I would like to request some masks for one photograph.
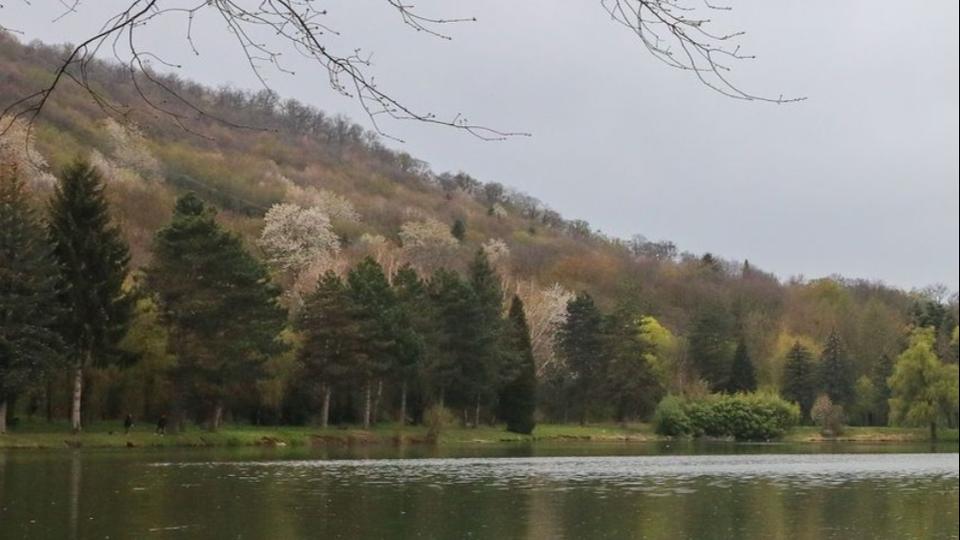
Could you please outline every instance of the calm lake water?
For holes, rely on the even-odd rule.
[[[752,539],[958,538],[958,446],[929,446],[662,444],[519,445],[440,449],[419,447],[322,450],[311,449],[0,451],[0,538],[231,538],[254,539],[317,538],[483,538],[498,539],[629,538]]]

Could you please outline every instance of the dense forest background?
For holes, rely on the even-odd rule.
[[[592,418],[647,419],[663,395],[760,388],[783,392],[789,355],[800,343],[815,363],[842,355],[842,373],[852,392],[842,398],[851,423],[887,423],[892,365],[917,328],[929,328],[933,350],[943,363],[957,363],[958,296],[938,286],[908,292],[876,282],[838,277],[780,279],[747,262],[683,251],[669,241],[611,238],[581,220],[566,219],[537,199],[496,182],[483,182],[464,172],[438,172],[411,155],[387,148],[376,135],[351,122],[265,90],[253,93],[229,88],[209,89],[169,75],[155,75],[162,85],[131,74],[122,66],[96,62],[88,74],[105,106],[78,86],[67,84],[53,96],[29,134],[26,123],[16,123],[0,142],[4,160],[15,164],[41,209],[57,184],[56,175],[81,156],[103,174],[111,215],[130,250],[130,271],[125,286],[137,300],[129,330],[119,343],[120,360],[96,365],[85,373],[84,415],[88,418],[155,417],[170,411],[177,391],[167,375],[180,361],[144,271],[155,263],[156,234],[170,224],[178,197],[191,192],[217,210],[215,223],[238,236],[244,249],[266,265],[291,322],[307,309],[320,276],[348,278],[370,257],[390,280],[403,268],[411,268],[425,281],[440,270],[476,277],[479,251],[497,275],[504,319],[515,295],[523,304],[538,384],[538,415],[553,420]],[[223,395],[227,416],[258,422],[307,422],[319,414],[320,404],[304,397],[298,350],[304,342],[292,322],[281,332],[288,345],[267,356],[255,384]],[[67,49],[35,43],[27,45],[0,34],[0,95],[6,101],[32,92],[50,80]],[[635,338],[635,349],[600,347],[609,354],[597,406],[568,411],[569,397],[591,368],[578,365],[577,324],[595,324],[599,333],[623,347]],[[16,399],[18,414],[65,418],[71,407],[72,374],[52,372]],[[333,421],[359,421],[363,391],[370,402],[370,386],[357,385],[335,395]],[[375,388],[374,419],[393,415],[401,398],[399,386],[381,383]],[[410,406],[416,419],[428,398],[413,387]],[[637,357],[649,363],[642,369],[624,360]],[[190,100],[181,102],[165,86]]]

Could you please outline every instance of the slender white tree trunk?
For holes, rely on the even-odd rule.
[[[81,362],[75,366],[73,390],[72,396],[71,423],[73,431],[78,432],[82,430],[81,417],[81,407],[83,387],[83,363]]]
[[[480,395],[478,394],[475,402],[474,417],[473,428],[479,428],[480,410]]]
[[[212,417],[210,422],[209,431],[217,431],[219,428],[222,422],[223,411],[224,407],[222,401],[218,400],[215,405],[213,411]]]
[[[321,413],[321,427],[325,429],[328,427],[329,419],[330,406],[331,396],[332,391],[329,385],[324,385],[323,392],[322,412]]]
[[[382,380],[377,380],[377,387],[373,403],[372,412],[372,422],[376,424],[379,420],[379,414],[381,403],[383,384]]]
[[[372,382],[368,380],[365,382],[364,389],[364,397],[363,420],[363,429],[369,429],[371,424],[372,393]]]
[[[6,433],[7,423],[6,425],[7,409],[7,402],[5,398],[0,398],[0,434]]]
[[[407,414],[407,384],[406,379],[402,381],[401,388],[400,420],[399,421],[401,426],[405,425]]]

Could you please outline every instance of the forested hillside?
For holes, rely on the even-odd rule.
[[[670,242],[611,238],[582,221],[563,217],[532,196],[461,172],[433,171],[427,162],[386,147],[376,135],[349,120],[270,93],[207,88],[167,75],[136,86],[124,66],[97,63],[87,74],[108,106],[70,82],[55,93],[32,128],[19,121],[0,140],[5,175],[21,177],[35,213],[56,224],[47,207],[66,209],[63,177],[85,177],[78,158],[102,178],[107,211],[130,255],[122,288],[131,314],[121,337],[85,366],[84,416],[91,419],[178,414],[202,418],[298,423],[319,419],[361,423],[399,417],[420,422],[430,405],[453,407],[466,423],[499,419],[528,428],[512,411],[534,409],[542,419],[649,419],[664,395],[771,390],[796,403],[807,418],[820,393],[843,405],[849,422],[887,424],[898,359],[931,353],[944,365],[957,364],[957,296],[937,287],[915,292],[838,276],[782,280],[747,262],[685,252]],[[0,36],[0,94],[3,104],[35,91],[52,77],[65,49]],[[33,382],[1,390],[20,415],[67,417],[78,371],[61,367],[42,371]],[[228,288],[208,290],[185,279],[199,265]],[[220,327],[215,323],[235,316],[248,326]],[[173,87],[203,111],[162,90]],[[343,345],[341,357],[329,353],[331,343]],[[216,303],[237,294],[234,306]]]

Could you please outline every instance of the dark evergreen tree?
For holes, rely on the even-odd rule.
[[[408,416],[408,395],[411,387],[424,367],[424,360],[428,347],[436,340],[436,325],[427,292],[426,286],[411,265],[404,265],[394,274],[393,283],[399,310],[399,326],[396,362],[392,370],[400,382],[400,407],[399,418],[402,426],[406,421]]]
[[[63,171],[51,203],[49,226],[62,281],[60,286],[62,311],[59,326],[73,360],[73,391],[71,421],[74,430],[80,430],[84,368],[94,363],[104,364],[116,358],[116,346],[125,334],[132,312],[132,301],[124,291],[123,285],[128,273],[129,253],[118,227],[112,225],[102,177],[88,162],[78,160]]]
[[[816,397],[817,387],[815,368],[810,351],[798,342],[795,343],[786,356],[781,385],[781,395],[787,400],[798,404],[804,419],[809,419],[810,410]]]
[[[757,387],[756,374],[754,366],[748,354],[745,342],[741,339],[739,342],[733,358],[728,378],[724,390],[728,393],[747,392],[751,392],[755,391]]]
[[[504,333],[504,365],[501,372],[504,383],[500,390],[498,407],[500,419],[506,422],[508,431],[530,435],[535,425],[536,392],[537,388],[536,371],[529,331],[522,302],[519,297],[513,296]]]
[[[853,366],[845,354],[838,335],[835,330],[829,336],[818,367],[819,391],[829,396],[833,403],[847,407],[852,404],[854,397],[854,381]]]
[[[734,332],[734,321],[730,312],[718,303],[708,303],[700,308],[694,319],[692,328],[689,338],[689,357],[697,375],[708,383],[713,391],[722,390],[729,374],[729,368],[734,350],[734,344],[731,338]]]
[[[558,352],[567,365],[573,379],[571,385],[574,391],[572,398],[579,412],[580,423],[584,425],[590,412],[596,405],[600,398],[600,394],[606,375],[606,357],[603,338],[602,317],[591,296],[585,292],[581,292],[567,304],[567,317],[558,334]]]
[[[496,396],[498,380],[497,374],[500,363],[500,348],[503,323],[502,317],[503,297],[499,277],[490,263],[484,250],[479,249],[469,267],[470,284],[475,302],[475,318],[471,328],[472,336],[464,355],[462,371],[470,392],[474,399],[473,422],[475,427],[479,424],[481,406],[490,401]]]
[[[362,422],[365,429],[372,425],[374,410],[374,385],[382,389],[382,379],[396,362],[398,350],[399,321],[396,297],[380,265],[372,257],[367,257],[348,273],[349,294],[354,305],[357,318],[360,325],[361,351],[354,366],[355,376],[363,391]]]
[[[240,239],[220,226],[215,219],[215,212],[192,193],[178,198],[171,224],[157,232],[154,249],[154,261],[147,274],[149,284],[156,293],[165,319],[170,328],[171,349],[178,355],[177,380],[182,397],[190,399],[198,414],[206,414],[212,431],[219,427],[228,398],[250,394],[255,391],[256,381],[263,376],[264,362],[272,355],[283,351],[285,347],[277,338],[286,323],[286,315],[278,303],[280,289],[270,282],[266,267],[245,250]]]
[[[58,271],[46,233],[29,200],[23,183],[14,168],[0,165],[0,434],[6,432],[7,402],[31,385],[36,384],[40,376],[53,368],[62,353],[63,343],[55,328],[58,311]]]
[[[632,419],[644,418],[652,412],[663,395],[663,389],[651,360],[652,349],[650,344],[641,339],[640,328],[640,321],[642,317],[642,306],[635,301],[635,295],[621,297],[613,312],[605,318],[604,329],[604,350],[608,359],[604,394],[608,401],[614,405],[616,418],[622,422]]]
[[[326,428],[329,422],[331,397],[334,388],[341,387],[350,379],[362,348],[360,328],[352,302],[342,281],[335,273],[329,271],[320,278],[316,290],[308,296],[301,312],[298,326],[303,335],[303,342],[297,356],[306,384],[315,388],[319,387],[321,400],[321,425]]]
[[[477,318],[477,304],[473,289],[455,272],[440,268],[432,277],[428,287],[431,310],[435,317],[436,329],[435,338],[427,341],[428,352],[424,367],[424,377],[434,400],[441,407],[450,405],[465,406],[469,398],[465,389],[468,385],[462,368],[466,363],[464,356],[473,345],[475,335],[471,326]]]
[[[454,222],[451,228],[451,235],[455,237],[458,241],[463,242],[466,236],[466,224],[464,220],[458,217]]]

